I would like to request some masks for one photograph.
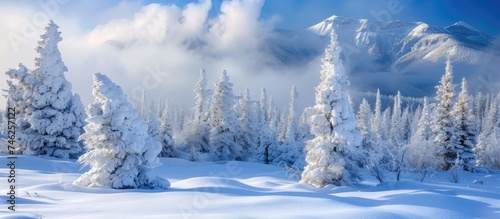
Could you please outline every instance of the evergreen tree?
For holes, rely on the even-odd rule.
[[[309,109],[305,109],[302,113],[300,119],[298,131],[298,141],[303,142],[304,142],[313,138],[313,135],[310,134],[310,126],[308,122],[308,117],[309,117],[308,113]]]
[[[459,163],[463,165],[463,169],[467,171],[471,171],[475,164],[475,156],[473,150],[476,144],[477,132],[478,134],[476,120],[473,114],[472,115],[471,101],[468,94],[466,81],[463,78],[461,86],[461,91],[458,96],[458,100],[453,109],[452,114],[454,120],[455,130],[452,143],[453,149],[458,155]]]
[[[407,105],[407,107],[405,107],[402,114],[400,123],[401,131],[401,139],[402,137],[400,144],[403,145],[407,144],[409,142],[411,135],[411,128],[412,118],[410,117],[411,111],[410,113],[410,109]]]
[[[394,146],[398,147],[402,145],[403,137],[402,131],[401,109],[401,93],[398,91],[396,96],[394,96],[394,105],[392,109],[391,122],[391,124],[389,128],[389,135]]]
[[[209,96],[207,88],[207,82],[205,69],[202,68],[200,71],[200,77],[196,85],[195,86],[195,107],[193,108],[194,116],[194,120],[198,122],[207,122],[208,119],[207,114],[208,109],[209,111],[207,100]]]
[[[481,132],[478,137],[478,142],[474,150],[476,158],[476,165],[482,167],[492,167],[496,166],[494,161],[496,157],[497,163],[500,163],[500,159],[498,159],[500,152],[498,145],[498,138],[497,137],[498,133],[498,129],[497,127],[499,122],[498,115],[498,101],[492,101],[487,110],[487,114],[484,118],[484,123]],[[500,165],[498,165],[496,169],[500,169]],[[496,97],[495,100],[499,100]]]
[[[177,152],[175,148],[175,143],[173,137],[173,132],[172,127],[170,123],[170,120],[168,108],[168,104],[165,104],[165,106],[162,113],[161,114],[159,130],[159,141],[162,145],[162,149],[159,156],[162,157],[175,157],[177,156]]]
[[[446,63],[446,70],[440,81],[440,85],[436,86],[437,90],[437,94],[436,98],[438,101],[435,111],[436,111],[432,126],[435,146],[438,147],[437,153],[443,160],[442,170],[449,170],[454,164],[457,158],[457,152],[452,143],[452,138],[456,131],[453,122],[452,111],[453,103],[453,99],[455,95],[454,86],[452,82],[453,79],[451,61],[448,59]]]
[[[435,166],[436,160],[436,151],[433,145],[431,123],[432,125],[432,113],[426,97],[424,97],[424,103],[418,121],[418,126],[415,133],[412,134],[410,142],[411,146],[408,156],[408,162],[410,167],[414,170],[419,171],[422,175],[421,181],[423,180],[431,168]]]
[[[382,122],[383,115],[381,103],[381,96],[380,91],[381,90],[377,89],[376,97],[376,101],[375,105],[374,114],[371,123],[371,129],[377,139],[381,139],[382,137]]]
[[[299,96],[294,85],[291,91],[291,100],[288,113],[288,123],[286,131],[285,138],[282,144],[278,148],[278,156],[275,158],[274,163],[278,163],[283,162],[289,166],[294,165],[297,160],[303,155],[302,153],[303,151],[299,144],[297,137],[297,129],[296,106],[296,98]]]
[[[78,94],[73,95],[71,89],[71,83],[65,79],[64,73],[68,71],[62,60],[57,44],[62,40],[58,27],[52,20],[46,28],[36,49],[39,56],[35,58],[35,64],[36,68],[30,72],[21,63],[18,70],[9,70],[6,74],[10,77],[19,81],[15,86],[12,82],[8,82],[9,86],[9,97],[19,111],[16,131],[23,153],[33,155],[46,155],[61,158],[77,158],[82,152],[82,144],[78,139],[82,132],[85,120],[85,114]]]
[[[202,68],[200,72],[200,77],[196,85],[194,90],[195,94],[195,107],[193,108],[194,118],[190,120],[188,124],[187,134],[185,140],[186,143],[189,147],[189,160],[195,161],[199,160],[200,155],[204,153],[208,153],[210,146],[210,126],[208,121],[209,115],[209,91],[207,88],[207,82],[205,70]]]
[[[391,136],[390,137],[391,123],[392,125],[391,118],[391,108],[389,107],[387,108],[386,108],[382,114],[382,121],[380,127],[380,131],[381,139],[385,141],[386,140],[390,140]]]
[[[371,107],[367,100],[363,98],[359,107],[358,113],[357,116],[358,128],[360,132],[363,137],[363,142],[362,144],[365,156],[367,156],[371,153],[373,153],[374,147],[375,147],[377,143],[375,138],[373,135],[371,128],[371,124],[372,114]]]
[[[150,107],[151,111],[149,112],[148,121],[147,119],[148,125],[148,135],[153,139],[159,142],[161,142],[160,133],[160,125],[158,116],[156,110],[154,102],[152,102]]]
[[[265,114],[263,111],[263,109],[260,104],[262,101],[258,102],[256,102],[255,108],[256,114],[258,131],[257,134],[258,137],[257,142],[257,147],[255,156],[256,160],[263,163],[268,164],[270,163],[269,154],[269,150],[271,143],[269,126],[265,118]]]
[[[86,153],[79,158],[79,162],[86,166],[90,166],[90,170],[82,175],[75,183],[84,186],[90,186],[95,185],[109,187],[117,189],[140,188],[145,188],[149,189],[158,188],[168,188],[170,184],[167,180],[155,176],[150,169],[160,165],[157,157],[161,150],[161,144],[148,135],[148,127],[146,123],[140,116],[132,104],[128,101],[121,88],[104,75],[97,73],[94,76],[93,93],[95,97],[94,102],[90,104],[87,110],[89,117],[87,120],[88,124],[84,127],[85,132],[82,136],[88,150]]]
[[[278,149],[277,149],[280,143],[279,141],[280,127],[280,119],[281,115],[278,111],[273,98],[272,99],[272,95],[269,99],[269,102],[267,112],[267,119],[266,123],[269,128],[269,137],[268,156],[269,162],[273,162],[275,158],[279,156],[279,152]]]
[[[210,147],[211,145],[210,154],[212,159],[216,161],[223,160],[233,160],[242,156],[242,149],[241,145],[237,144],[235,136],[236,135],[237,127],[236,120],[232,106],[235,98],[232,89],[232,83],[230,83],[226,71],[224,70],[221,75],[221,80],[217,83],[213,98],[213,102],[211,108],[210,129]]]
[[[349,83],[340,58],[340,54],[341,48],[338,46],[337,37],[333,29],[331,35],[331,43],[325,50],[325,56],[322,67],[320,84],[316,88],[316,104],[313,109],[313,114],[310,119],[311,123],[311,131],[315,138],[307,142],[306,166],[302,175],[302,182],[310,184],[316,187],[322,187],[328,184],[333,184],[338,186],[345,185],[352,185],[360,178],[358,166],[358,162],[360,158],[358,151],[361,145],[362,138],[357,128],[357,122],[351,106],[348,101],[348,97],[349,93],[348,89]]]
[[[243,148],[244,159],[247,159],[253,157],[251,154],[255,151],[258,140],[258,134],[257,136],[258,126],[254,112],[254,107],[252,107],[252,102],[249,93],[248,88],[239,102],[240,110],[240,114],[239,121],[241,125],[240,132],[237,137],[238,137],[237,141]]]
[[[357,116],[358,126],[359,131],[360,129],[360,133],[365,137],[363,138],[367,140],[372,132],[371,129],[371,123],[370,118],[372,118],[372,114],[371,107],[367,100],[363,98],[360,105]]]

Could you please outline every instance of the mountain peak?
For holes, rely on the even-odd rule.
[[[470,25],[463,21],[459,21],[455,23],[447,27],[449,27],[458,26],[466,28],[472,31],[479,32],[479,31]]]
[[[332,16],[327,18],[327,19],[324,20],[327,21],[332,21],[336,19],[336,18],[340,16],[335,15],[332,15]]]

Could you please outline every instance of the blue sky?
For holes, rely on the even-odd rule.
[[[458,21],[464,21],[479,30],[489,35],[496,36],[500,35],[500,1],[496,0],[384,0],[353,0],[349,1],[345,0],[266,0],[262,8],[261,17],[267,19],[278,16],[279,20],[277,27],[290,29],[305,28],[317,23],[330,16],[335,15],[356,18],[376,19],[373,14],[381,14],[381,11],[388,11],[392,4],[397,4],[393,7],[397,9],[401,8],[401,13],[391,14],[392,19],[407,21],[419,21],[438,26],[447,26]],[[194,1],[186,0],[166,0],[160,1],[148,0],[143,3],[157,3],[183,5]],[[220,0],[213,0],[211,14],[213,16],[218,13],[218,9],[222,1]]]
[[[291,85],[297,85],[301,98],[312,100],[314,96],[312,87],[316,86],[318,77],[301,77],[306,72],[319,73],[319,59],[311,61],[311,65],[305,65],[300,68],[286,69],[261,68],[267,60],[265,52],[259,50],[259,44],[272,34],[274,28],[295,29],[307,28],[333,15],[355,18],[413,21],[421,21],[432,25],[444,27],[461,20],[491,36],[500,36],[500,1],[496,0],[351,0],[234,0],[230,1],[212,0],[211,4],[206,0],[197,1],[185,0],[109,0],[105,1],[49,0],[36,1],[28,0],[9,1],[0,0],[0,47],[0,71],[15,68],[20,61],[32,69],[36,43],[50,17],[59,25],[64,39],[60,46],[64,61],[70,70],[66,77],[73,83],[74,91],[80,93],[85,103],[92,100],[91,90],[92,74],[96,72],[104,73],[121,85],[129,94],[143,87],[142,82],[151,69],[166,76],[157,87],[149,88],[152,94],[182,104],[192,105],[192,87],[197,80],[200,66],[206,68],[210,83],[217,80],[220,72],[225,69],[229,73],[237,91],[249,88],[252,96],[258,98],[261,87],[267,87],[269,96],[275,96],[279,105],[287,105]],[[209,52],[209,56],[202,56],[185,48],[185,42],[196,42],[197,38],[205,42],[203,50]],[[121,50],[110,47],[109,42],[124,42],[134,45]],[[42,6],[47,2],[59,2],[54,13]],[[6,76],[0,73],[0,89],[6,89]],[[179,19],[190,20],[187,24],[179,25]],[[12,36],[17,36],[18,44],[12,42]],[[281,73],[286,73],[290,76],[283,78]],[[46,20],[40,21],[40,16],[45,16]],[[0,105],[4,102],[0,97]],[[274,81],[280,81],[278,86]]]

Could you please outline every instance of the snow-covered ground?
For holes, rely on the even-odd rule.
[[[6,156],[0,156],[1,201],[0,218],[108,218],[112,216],[116,218],[455,218],[500,218],[500,174],[482,174],[478,173],[463,175],[459,184],[449,182],[449,173],[435,174],[424,182],[409,180],[410,176],[400,182],[390,182],[379,184],[374,178],[367,176],[364,182],[355,188],[330,186],[320,189],[289,179],[281,167],[254,163],[233,161],[225,163],[190,162],[183,159],[161,158],[163,165],[153,170],[160,176],[169,179],[172,184],[169,190],[117,190],[106,188],[86,188],[71,184],[87,169],[81,169],[80,165],[73,160],[19,156],[16,162],[17,200],[15,214],[7,210],[6,181],[8,175],[5,166],[8,162]],[[472,182],[479,179],[483,184]]]

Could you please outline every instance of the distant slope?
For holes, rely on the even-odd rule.
[[[336,16],[332,16],[309,28],[310,31],[326,38],[331,30],[335,28],[343,49],[344,60],[347,68],[353,75],[353,80],[358,81],[361,87],[373,91],[376,87],[380,87],[384,93],[393,93],[397,90],[406,91],[406,95],[430,95],[433,91],[435,85],[444,71],[444,60],[449,56],[454,63],[457,81],[464,76],[469,78],[474,87],[480,77],[485,77],[489,74],[498,74],[497,64],[499,60],[500,48],[495,38],[482,33],[462,21],[443,28],[420,22],[410,22],[398,21],[382,22],[364,19],[355,19]],[[375,78],[371,73],[377,73]]]

